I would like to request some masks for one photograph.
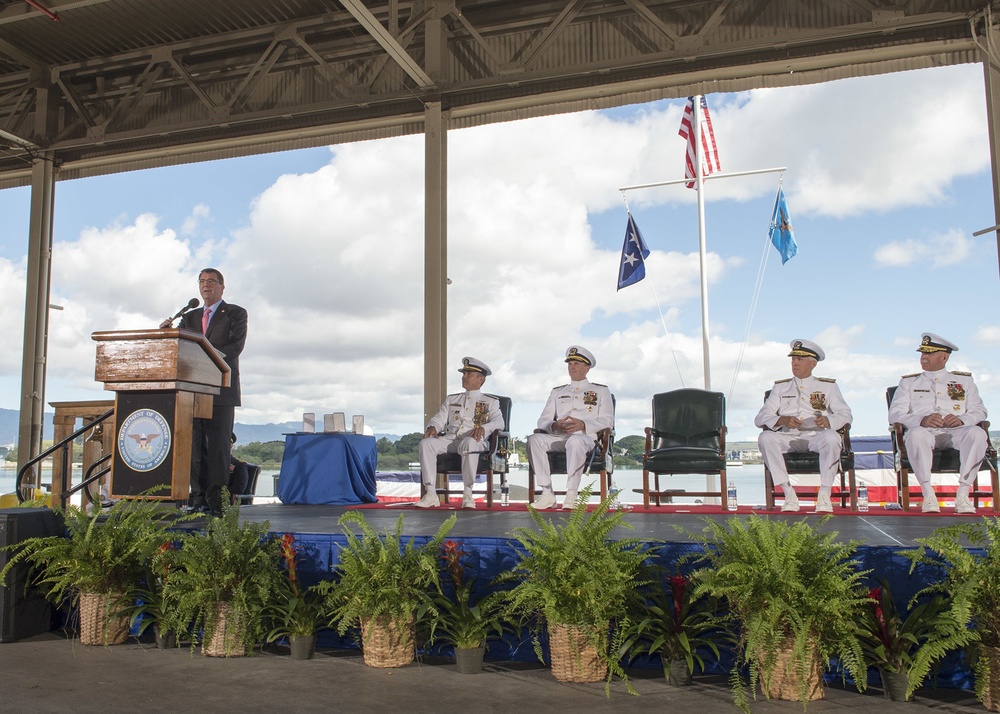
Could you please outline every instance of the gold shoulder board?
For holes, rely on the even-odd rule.
[[[969,372],[959,371],[952,371],[952,374],[958,376],[963,376],[970,377],[973,375]]]
[[[817,380],[820,381],[830,383],[835,383],[836,379],[832,378],[822,377],[817,377]]]
[[[785,378],[787,379],[777,380],[773,383],[775,384],[780,384],[789,382],[793,379],[791,378]]]

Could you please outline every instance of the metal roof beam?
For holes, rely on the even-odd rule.
[[[344,6],[386,52],[421,89],[433,89],[436,85],[423,69],[382,25],[360,0],[340,0]]]

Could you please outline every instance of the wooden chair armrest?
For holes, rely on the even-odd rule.
[[[895,435],[894,442],[900,458],[908,460],[905,444],[903,437],[905,429],[904,425],[898,422],[890,423],[890,432]]]

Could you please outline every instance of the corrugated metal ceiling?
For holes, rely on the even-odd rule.
[[[121,170],[420,132],[422,111],[428,102],[441,102],[453,127],[702,93],[825,81],[837,78],[981,60],[974,35],[985,32],[984,15],[994,7],[977,0],[573,0],[531,2],[516,0],[155,0],[36,0],[61,18],[56,23],[23,0],[0,0],[0,127],[14,148],[0,149],[0,187],[24,184],[31,155],[44,150],[56,158],[59,178],[73,178]]]

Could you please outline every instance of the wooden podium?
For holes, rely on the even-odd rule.
[[[230,370],[223,357],[202,334],[174,328],[131,331],[93,332],[92,337],[97,343],[95,379],[103,382],[106,390],[115,391],[114,453],[111,476],[111,498],[146,497],[180,502],[189,499],[193,418],[212,418],[213,396],[230,383]]]

